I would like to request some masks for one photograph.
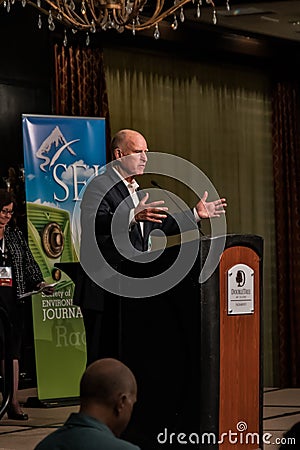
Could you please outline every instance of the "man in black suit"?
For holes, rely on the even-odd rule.
[[[217,217],[225,213],[226,202],[224,198],[207,203],[207,191],[192,211],[179,214],[182,226],[179,228],[177,220],[167,212],[167,208],[162,200],[149,202],[149,194],[139,191],[135,176],[143,175],[146,167],[148,148],[146,140],[142,134],[134,130],[124,129],[116,133],[111,142],[112,163],[108,164],[104,173],[97,176],[86,186],[81,205],[81,261],[82,269],[75,286],[74,303],[81,307],[86,333],[87,365],[100,357],[120,357],[119,351],[120,346],[118,329],[120,325],[118,318],[120,314],[120,301],[116,291],[119,282],[117,274],[126,269],[126,261],[138,257],[141,252],[148,252],[150,245],[150,233],[157,229],[163,230],[166,235],[173,235],[195,226],[201,219]],[[103,260],[92,256],[97,245]],[[95,239],[90,238],[94,232]],[[116,276],[111,276],[112,271]]]

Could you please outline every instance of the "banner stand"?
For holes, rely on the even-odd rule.
[[[37,397],[28,397],[24,406],[28,408],[48,408],[55,407],[74,406],[79,405],[80,401],[79,397],[55,398],[41,400]],[[66,263],[57,263],[53,265],[60,269],[68,275],[75,283],[76,279],[77,270],[79,262],[68,262]]]
[[[34,115],[22,114],[22,120],[28,243],[33,255],[41,270],[46,283],[57,283],[52,294],[46,294],[41,292],[31,295],[37,390],[37,398],[31,396],[25,406],[40,407],[62,406],[78,404],[80,380],[86,366],[86,354],[85,331],[80,308],[73,304],[74,284],[72,278],[58,268],[57,263],[69,264],[78,262],[81,236],[80,221],[80,193],[89,179],[97,175],[106,163],[106,127],[104,118]]]

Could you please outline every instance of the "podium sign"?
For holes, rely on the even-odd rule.
[[[228,270],[228,276],[227,280],[228,286],[228,314],[250,314],[254,313],[254,272],[252,268],[244,264],[237,264]]]

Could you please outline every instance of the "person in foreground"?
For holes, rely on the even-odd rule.
[[[34,450],[56,450],[60,449],[69,450],[138,450],[140,448],[120,438],[121,433],[125,430],[130,419],[137,395],[137,387],[135,378],[130,369],[118,360],[111,358],[104,358],[94,362],[87,367],[80,381],[80,409],[78,413],[72,413],[62,427],[47,436],[36,446]]]
[[[280,441],[282,442],[280,446],[279,445],[279,450],[295,450],[300,448],[300,422],[296,422],[294,425],[283,434],[283,439]]]
[[[15,224],[12,219],[15,211],[15,201],[13,193],[4,189],[0,189],[0,306],[4,311],[11,325],[12,348],[11,348],[13,363],[13,390],[11,399],[7,411],[8,418],[15,420],[28,420],[28,415],[22,412],[17,396],[19,377],[19,361],[21,349],[23,318],[22,304],[20,300],[21,295],[32,290],[42,288],[45,284],[41,270],[35,260],[21,231]],[[3,330],[0,330],[0,355],[2,370],[4,369],[4,359],[8,349],[5,346],[5,336],[2,336]],[[48,294],[52,292],[52,288],[47,288]]]
[[[106,171],[93,179],[88,185],[84,193],[81,204],[81,263],[85,262],[91,266],[91,270],[97,270],[99,262],[94,263],[91,258],[91,246],[90,242],[92,232],[96,235],[98,247],[109,265],[118,272],[122,260],[126,260],[115,243],[114,237],[120,237],[122,247],[127,251],[146,252],[150,250],[151,240],[151,233],[155,230],[161,230],[167,235],[174,235],[179,233],[178,222],[167,212],[168,208],[164,205],[164,201],[150,201],[148,193],[139,189],[135,177],[143,175],[148,161],[148,147],[146,139],[140,132],[129,129],[124,129],[117,132],[113,138],[111,144],[112,164],[107,165]],[[83,270],[75,284],[74,303],[81,307],[86,333],[87,365],[96,359],[108,356],[118,357],[118,342],[114,344],[117,334],[113,325],[105,326],[105,316],[113,315],[118,318],[118,311],[112,311],[115,302],[111,294],[97,285]],[[186,229],[197,224],[203,219],[217,218],[225,213],[226,199],[222,198],[208,202],[208,192],[205,191],[202,197],[191,211],[180,213],[179,217],[183,218]],[[118,229],[115,236],[112,235],[112,226],[117,215]],[[110,349],[103,348],[108,341],[112,344]]]

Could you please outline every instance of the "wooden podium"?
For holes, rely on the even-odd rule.
[[[207,281],[199,284],[199,275],[208,255],[213,239],[201,238],[198,258],[187,276],[169,291],[154,297],[142,299],[120,299],[120,359],[131,367],[138,380],[138,400],[132,419],[124,437],[139,445],[143,450],[195,448],[228,450],[234,448],[252,450],[261,447],[263,386],[262,381],[262,325],[262,277],[263,241],[261,237],[253,235],[228,235],[225,239],[225,246],[218,265]],[[178,248],[168,248],[154,264],[134,266],[134,274],[141,270],[140,276],[150,277],[152,268],[155,274],[173,262],[178,254]]]
[[[182,244],[188,246],[199,245],[199,251],[195,262],[185,278],[168,291],[153,297],[133,299],[117,297],[118,314],[103,316],[118,332],[119,358],[132,369],[137,379],[138,387],[138,399],[129,425],[123,437],[140,446],[142,450],[178,449],[247,450],[262,448],[262,415],[263,395],[262,372],[262,283],[263,241],[259,235],[229,235],[217,238],[202,237],[200,241]],[[167,249],[153,263],[125,262],[124,272],[130,275],[145,278],[161,273],[173,264],[179,254],[179,245]],[[199,275],[207,259],[212,244],[221,239],[225,244],[211,276],[203,283],[199,283]],[[76,282],[75,262],[64,268]],[[60,269],[64,270],[63,264],[59,264]]]
[[[240,449],[256,449],[261,446],[262,430],[263,385],[262,370],[262,281],[263,241],[261,237],[252,235],[227,235],[224,251],[221,256],[219,265],[209,280],[200,286],[200,298],[202,314],[201,323],[201,401],[206,405],[201,411],[201,430],[205,431],[204,427],[208,428],[216,428],[220,442],[215,448],[226,450],[235,445]],[[200,250],[201,257],[200,266],[204,263],[209,247],[209,240],[204,240]],[[240,272],[244,272],[251,279],[250,286],[251,292],[245,287],[246,281]],[[243,310],[244,304],[248,304],[250,295],[253,295],[253,303],[248,312]],[[237,311],[230,311],[230,305],[236,301]],[[237,292],[237,297],[230,298],[232,290]]]

